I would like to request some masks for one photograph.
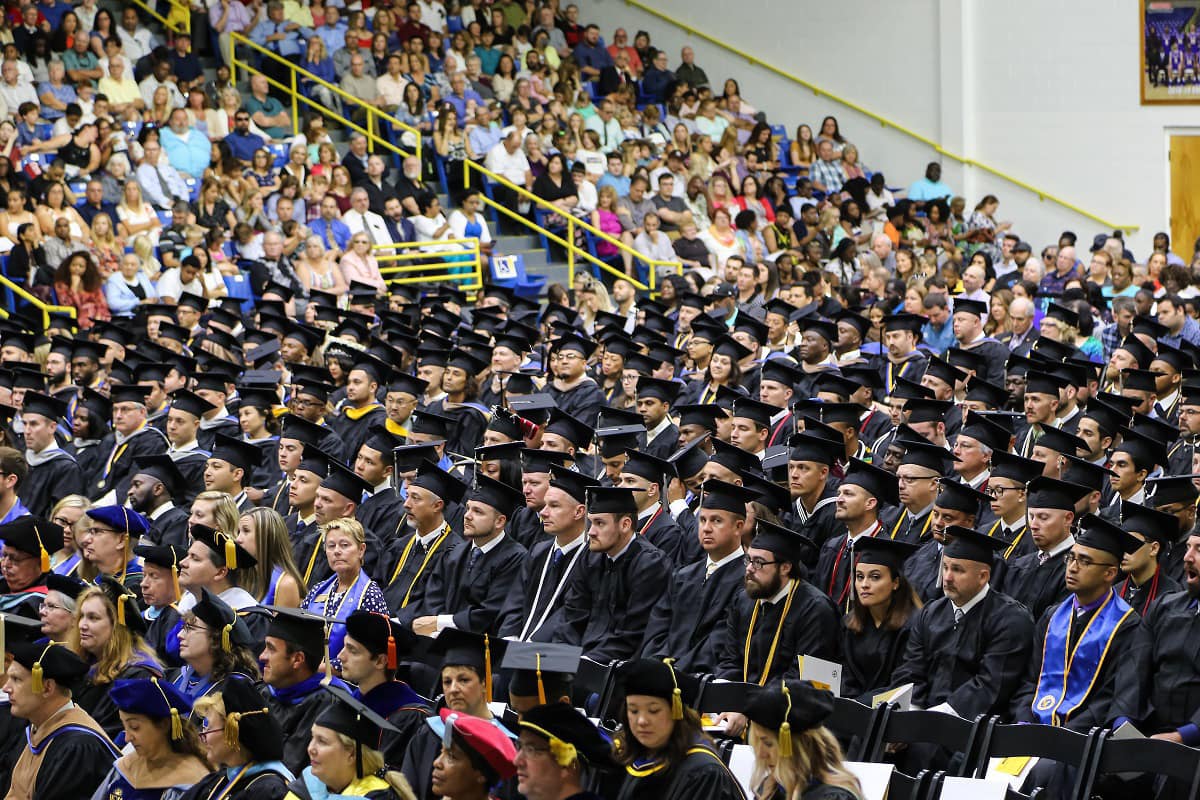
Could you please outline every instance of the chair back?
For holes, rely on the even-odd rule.
[[[877,736],[882,731],[884,717],[888,714],[888,707],[882,703],[873,709],[852,699],[839,697],[834,700],[833,714],[825,721],[825,725],[845,746],[847,759],[854,761],[865,761],[874,760],[867,756],[874,752]]]
[[[1200,797],[1200,750],[1168,741],[1148,738],[1115,740],[1107,736],[1100,747],[1095,771],[1096,775],[1129,772],[1144,772],[1166,777],[1187,788],[1187,797]]]
[[[1067,800],[1080,800],[1089,797],[1096,773],[1096,766],[1105,734],[1097,727],[1086,734],[1059,727],[1036,725],[999,724],[992,718],[986,723],[978,749],[979,753],[975,766],[975,776],[981,778],[986,776],[989,762],[991,758],[1035,757],[1056,762],[1075,768],[1075,781]]]
[[[985,729],[987,718],[982,715],[973,722],[940,712],[923,710],[901,711],[892,710],[887,716],[881,733],[874,743],[875,748],[868,759],[873,761],[882,759],[885,746],[890,743],[920,743],[937,745],[949,751],[962,754],[962,758],[955,761],[959,765],[949,773],[957,777],[966,776],[974,763],[974,758]]]

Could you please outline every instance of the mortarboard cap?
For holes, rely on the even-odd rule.
[[[856,485],[861,487],[884,505],[899,505],[898,482],[895,475],[880,468],[856,458],[850,458],[843,484]]]
[[[1029,509],[1042,508],[1069,511],[1073,512],[1077,503],[1092,491],[1089,487],[1039,475],[1027,484],[1028,495],[1026,504]]]
[[[993,562],[994,553],[1009,546],[1009,543],[976,530],[960,526],[948,526],[945,531],[949,541],[944,548],[945,557],[972,561],[982,563],[990,566]]]
[[[1079,532],[1075,538],[1075,545],[1099,550],[1111,554],[1119,565],[1124,556],[1133,554],[1143,546],[1144,542],[1131,535],[1118,525],[1094,514],[1085,514],[1080,521]]]

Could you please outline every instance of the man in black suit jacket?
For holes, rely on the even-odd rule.
[[[385,214],[385,202],[386,198],[395,194],[395,187],[386,178],[386,165],[382,157],[377,154],[373,154],[368,157],[366,171],[362,177],[354,180],[355,187],[361,187],[367,191],[369,199],[369,208],[373,213],[381,215]]]
[[[368,164],[367,139],[363,134],[357,132],[350,135],[349,148],[341,163],[349,170],[352,184],[357,185],[366,177]]]

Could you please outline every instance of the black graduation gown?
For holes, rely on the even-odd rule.
[[[67,730],[55,736],[47,743],[33,785],[32,800],[78,800],[90,797],[100,785],[108,774],[116,757],[107,742],[92,733],[73,730]],[[19,740],[23,751],[28,745],[23,729]],[[5,781],[9,779],[12,775],[5,775]]]
[[[120,719],[118,708],[109,696],[112,684],[94,684],[89,681],[73,691],[73,701],[93,718],[113,740],[124,729]],[[163,677],[159,671],[143,665],[129,664],[117,676],[118,680],[142,678]]]
[[[342,437],[342,433],[331,423],[321,423],[325,430],[319,444],[319,448],[332,457],[344,463],[352,464],[352,458],[349,454],[349,448]],[[384,424],[385,413],[377,424]]]
[[[528,550],[543,538],[545,531],[538,512],[527,506],[520,506],[513,514],[506,525],[506,534],[518,542]]]
[[[433,575],[441,570],[442,560],[457,548],[466,544],[464,539],[458,533],[451,531],[425,562],[427,554],[418,540],[413,542],[410,550],[408,545],[415,534],[393,541],[380,562],[383,566],[380,575],[384,580],[378,583],[384,588],[385,598],[393,615],[404,624],[410,625],[416,617],[432,613],[428,591]],[[408,550],[408,558],[404,559],[405,550]]]
[[[800,500],[796,499],[781,515],[781,524],[790,529],[798,531],[815,543],[819,549],[806,548],[802,554],[802,561],[810,570],[817,567],[820,548],[827,542],[845,533],[845,525],[836,519],[836,487],[833,481],[829,479],[813,510],[805,509]]]
[[[1191,473],[1193,456],[1195,448],[1194,444],[1180,440],[1169,446],[1167,475],[1183,475]]]
[[[856,699],[869,705],[873,697],[893,685],[892,675],[905,651],[910,632],[908,625],[897,629],[887,629],[869,624],[861,633],[848,630],[843,617],[840,629],[840,649],[843,668],[842,677],[841,696]]]
[[[744,566],[740,557],[722,565],[706,581],[707,559],[683,567],[675,571],[668,588],[651,612],[641,650],[642,657],[659,659],[673,656],[675,668],[688,674],[712,674],[716,667],[718,638],[724,631],[724,620],[729,608],[743,589]]]
[[[330,696],[318,683],[314,683],[313,690],[290,703],[277,699],[265,683],[260,689],[270,713],[280,724],[283,734],[283,754],[281,760],[295,775],[300,775],[302,771],[309,763],[307,752],[311,728],[315,719],[329,701]]]
[[[816,397],[818,392],[817,386],[821,375],[826,373],[841,374],[835,365],[810,372],[806,371],[802,371],[802,376],[795,385],[795,397],[802,398]]]
[[[211,453],[216,443],[216,434],[220,434],[234,438],[241,439],[240,425],[237,418],[233,416],[227,416],[210,421],[206,420],[202,421],[196,437],[200,448]]]
[[[947,701],[963,719],[973,719],[980,714],[1002,714],[1007,712],[1012,695],[1018,688],[1030,658],[1034,624],[1029,612],[1017,601],[998,591],[989,590],[987,595],[969,611],[957,627],[954,623],[954,606],[948,598],[938,599],[923,608],[913,622],[905,653],[892,677],[893,686],[914,683],[912,701],[915,706],[927,709]]]
[[[211,451],[201,448],[177,454],[178,458],[173,456],[173,463],[183,476],[181,501],[182,505],[189,507],[197,495],[204,490],[204,474],[208,461],[211,456]]]
[[[1011,353],[1007,346],[991,337],[987,337],[977,343],[964,348],[984,358],[986,365],[985,373],[979,377],[995,385],[1003,386],[1004,382],[1007,359]]]
[[[400,497],[390,485],[368,496],[358,507],[355,513],[355,518],[365,526],[376,532],[392,531],[404,513]]]
[[[118,503],[123,503],[127,496],[134,460],[143,456],[163,454],[167,451],[168,444],[165,436],[159,430],[149,427],[145,427],[135,433],[121,445],[117,447],[114,433],[110,433],[96,446],[99,450],[97,472],[92,475],[87,475],[90,499],[97,500],[109,491],[114,491]],[[117,448],[106,475],[104,469],[114,448]]]
[[[647,454],[666,461],[678,449],[679,429],[673,422],[657,434],[653,440],[648,441],[641,450]]]
[[[717,754],[706,747],[696,747],[676,766],[643,777],[627,774],[616,800],[695,800],[700,797],[709,800],[744,800],[744,794],[737,779]]]
[[[408,684],[401,681],[391,681],[377,686],[360,699],[370,708],[397,728],[395,732],[384,730],[380,749],[388,766],[394,769],[400,769],[409,744],[425,726],[425,719],[432,711],[428,701],[413,690]]]
[[[1141,586],[1135,585],[1130,576],[1114,584],[1119,596],[1133,607],[1144,618],[1150,608],[1161,598],[1184,589],[1184,585],[1170,577],[1160,563],[1154,577]]]
[[[695,562],[698,558],[703,557],[703,552],[699,545],[698,539],[693,538],[690,542],[686,540],[682,529],[670,514],[667,508],[660,505],[658,509],[648,517],[637,521],[639,527],[638,535],[660,550],[670,558],[675,567]]]
[[[1136,612],[1127,616],[1117,629],[1099,668],[1095,673],[1091,688],[1082,704],[1070,714],[1061,726],[1073,730],[1086,733],[1093,727],[1107,728],[1116,717],[1114,701],[1121,689],[1118,680],[1128,679],[1128,673],[1121,670],[1120,666],[1130,652],[1142,621]],[[1042,670],[1045,639],[1051,619],[1060,606],[1056,605],[1044,613],[1037,624],[1030,662],[1021,686],[1014,695],[1011,704],[1011,713],[1013,721],[1040,724],[1040,719],[1033,713],[1033,705],[1037,700],[1038,681]],[[1095,615],[1094,609],[1078,616],[1071,614],[1069,641],[1072,648]],[[1069,597],[1063,602],[1071,603],[1073,599]]]
[[[287,781],[279,773],[271,771],[259,772],[238,781],[233,788],[226,793],[222,793],[229,781],[224,768],[206,776],[190,788],[182,795],[181,800],[206,800],[218,796],[226,800],[283,800],[288,794]]]
[[[439,569],[430,576],[427,594],[428,613],[453,615],[455,627],[460,631],[494,635],[498,631],[500,614],[511,587],[518,576],[527,550],[514,540],[505,537],[487,553],[474,553],[478,549],[470,543],[449,553],[440,561]],[[470,563],[472,554],[476,555],[475,564]]]
[[[941,556],[941,546],[937,541],[932,539],[924,544],[905,561],[904,573],[923,603],[929,603],[941,597],[943,593],[940,584]]]
[[[18,494],[22,502],[34,516],[49,518],[51,508],[60,498],[73,494],[82,494],[84,490],[84,478],[76,459],[69,453],[62,450],[55,450],[52,458],[44,463],[30,467],[28,475],[18,488]]]
[[[892,429],[891,419],[889,413],[872,408],[864,419],[859,422],[860,441],[872,443]]]
[[[320,527],[315,520],[307,524],[301,523],[294,512],[285,519],[293,549],[293,558],[307,586],[313,586],[331,575],[327,560],[321,550],[321,534]]]
[[[7,796],[13,768],[26,745],[25,732],[28,726],[27,720],[14,717],[11,713],[11,707],[8,703],[0,704],[0,796]]]
[[[1004,593],[1026,606],[1030,613],[1040,619],[1045,610],[1066,598],[1068,593],[1065,583],[1065,557],[1069,548],[1049,558],[1042,564],[1038,564],[1040,551],[1036,551],[1011,561],[1002,585]]]
[[[928,540],[931,535],[929,531],[931,524],[931,507],[919,515],[914,515],[906,509],[901,510],[900,518],[890,525],[887,532],[887,537],[910,544],[919,545]]]
[[[563,622],[563,609],[567,591],[573,575],[586,568],[587,548],[586,538],[577,548],[560,556],[557,563],[553,563],[553,551],[558,548],[556,540],[543,537],[524,557],[518,578],[510,590],[500,616],[499,633],[500,637],[529,641],[549,642]]]
[[[852,587],[853,546],[849,541],[843,525],[843,533],[835,538],[828,539],[821,547],[815,575],[816,582],[821,591],[831,598],[841,611],[846,609]],[[859,536],[887,536],[882,524],[877,522],[875,526]]]
[[[549,393],[560,410],[585,423],[594,426],[600,410],[607,405],[602,391],[595,381],[590,379],[586,379],[578,385],[568,390],[560,390],[551,383],[548,387]]]
[[[342,461],[352,464],[362,443],[368,438],[370,428],[376,425],[383,426],[386,420],[386,411],[382,406],[375,404],[360,414],[358,409],[344,408],[341,413],[329,421],[329,425],[342,440]]]
[[[884,393],[890,393],[895,387],[895,380],[900,377],[919,383],[925,371],[928,361],[928,356],[920,350],[914,350],[906,359],[898,364],[894,364],[885,356],[879,359],[878,366],[881,377],[884,382]]]
[[[430,405],[427,411],[446,416],[455,421],[447,436],[445,448],[447,453],[468,457],[472,456],[476,447],[482,443],[483,434],[487,428],[488,418],[484,412],[472,405],[448,404],[444,398]]]
[[[265,490],[260,506],[270,508],[274,510],[283,516],[287,516],[292,511],[289,498],[290,480],[284,478]]]
[[[584,556],[586,564],[573,575],[564,605],[563,624],[554,634],[553,640],[582,647],[584,656],[600,663],[630,659],[638,652],[651,611],[668,584],[672,566],[670,559],[643,537],[635,536],[626,549],[615,561],[604,553],[589,553]]]
[[[1196,602],[1186,590],[1165,596],[1154,603],[1137,631],[1130,656],[1123,660],[1123,686],[1136,686],[1138,691],[1129,691],[1117,699],[1114,716],[1126,716],[1135,722],[1140,730],[1146,735],[1175,730],[1189,725],[1200,726],[1200,618],[1197,614]]]
[[[178,506],[174,506],[155,519],[151,520],[148,534],[148,538],[158,545],[174,545],[185,548],[189,546],[190,542],[188,522],[190,515],[187,509]]]
[[[172,648],[168,648],[168,642],[169,634],[180,620],[180,615],[174,604],[163,608],[157,617],[149,623],[147,632],[144,638],[149,646],[153,648],[161,663],[170,668],[182,667],[184,663],[179,656],[177,641]]]
[[[439,800],[440,796],[433,793],[432,786],[432,773],[433,763],[440,753],[442,744],[441,739],[428,726],[424,726],[409,743],[400,771],[408,781],[417,800]]]
[[[258,441],[249,442],[260,450],[260,459],[253,471],[250,486],[264,491],[273,486],[281,479],[281,472],[278,465],[278,437],[274,436]]]
[[[775,603],[762,602],[755,616],[756,601],[743,593],[735,599],[726,615],[725,629],[720,639],[716,676],[730,680],[764,684],[769,680],[783,676],[798,677],[797,655],[809,655],[836,661],[838,646],[838,614],[829,598],[813,585],[803,580],[793,582],[795,589],[786,619],[781,620],[787,601],[786,596]],[[769,653],[777,637],[778,641],[767,675],[763,675]]]
[[[89,495],[96,482],[100,480],[102,470],[109,451],[107,447],[101,447],[104,440],[82,443],[76,439],[72,444],[71,449],[85,481],[85,485],[89,490],[83,494]]]

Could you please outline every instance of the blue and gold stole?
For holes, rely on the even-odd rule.
[[[1128,617],[1137,615],[1129,605],[1111,590],[1078,638],[1074,648],[1070,648],[1070,630],[1075,621],[1076,600],[1061,603],[1052,616],[1046,631],[1042,656],[1043,660],[1033,707],[1034,714],[1042,724],[1060,726],[1085,702],[1093,687],[1118,631]]]
[[[328,619],[342,622],[359,607],[371,580],[362,570],[352,585],[335,604],[331,602],[339,580],[336,574],[319,585],[313,602],[306,608],[309,612]],[[341,651],[346,634],[344,625],[335,625],[330,632],[328,638],[330,656],[335,657]]]

